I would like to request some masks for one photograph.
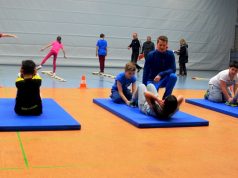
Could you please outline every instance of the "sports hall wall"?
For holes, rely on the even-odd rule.
[[[167,35],[169,38],[169,49],[176,49],[180,46],[178,42],[180,38],[185,38],[189,45],[189,68],[201,70],[216,70],[225,68],[229,61],[229,52],[233,45],[236,16],[237,0],[0,0],[0,32],[13,33],[17,34],[18,39],[0,39],[0,64],[19,64],[21,60],[33,57],[35,61],[40,60],[46,54],[38,51],[42,46],[54,40],[57,35],[62,35],[63,41],[69,60],[58,59],[58,65],[98,66],[98,62],[95,56],[95,45],[100,33],[105,33],[109,46],[109,50],[107,66],[123,66],[130,58],[130,52],[127,47],[131,40],[130,37],[132,32],[138,32],[140,40],[143,42],[147,35],[151,35],[154,40],[160,35]]]

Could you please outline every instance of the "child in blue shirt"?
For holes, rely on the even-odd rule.
[[[105,35],[104,34],[100,34],[100,38],[97,42],[96,47],[96,57],[100,58],[99,59],[100,67],[100,73],[104,73],[105,63],[105,59],[107,55],[107,41],[103,38],[105,38]]]
[[[127,103],[125,104],[130,105],[130,101],[132,98],[132,96],[136,90],[136,79],[135,75],[136,67],[133,63],[129,62],[131,63],[127,63],[125,67],[125,72],[123,72],[119,74],[116,76],[114,85],[112,87],[111,92],[111,96],[110,96],[113,101],[113,102],[118,103]],[[128,88],[131,84],[132,86],[132,90],[128,89]]]

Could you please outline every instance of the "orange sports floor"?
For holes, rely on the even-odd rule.
[[[94,97],[108,97],[111,89],[48,89],[42,88],[42,93],[43,97],[52,97],[68,112],[81,123],[82,127],[81,131],[58,131],[36,132],[0,132],[0,177],[18,177],[61,178],[74,177],[87,178],[102,177],[125,178],[144,177],[148,178],[161,177],[180,177],[184,178],[205,177],[238,177],[238,119],[194,106],[184,103],[180,110],[199,116],[210,121],[210,126],[206,127],[161,128],[151,129],[139,129],[131,125],[96,105],[91,102]],[[187,97],[202,97],[205,91],[193,90],[175,90],[174,94],[181,94]],[[7,97],[11,98],[15,97],[15,88],[0,88],[0,98]]]

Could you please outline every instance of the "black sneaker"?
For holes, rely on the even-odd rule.
[[[232,107],[237,107],[238,105],[237,103],[233,102],[228,102],[228,100],[225,104]]]
[[[132,107],[137,107],[139,105],[134,101],[130,101],[130,102],[129,106]]]

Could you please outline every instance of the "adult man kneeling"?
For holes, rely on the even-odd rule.
[[[168,38],[165,36],[159,36],[157,40],[157,48],[156,50],[149,53],[146,61],[145,62],[143,76],[143,84],[147,85],[151,83],[155,85],[156,89],[159,90],[159,88],[166,88],[163,98],[164,99],[168,96],[172,94],[172,92],[177,80],[176,72],[176,68],[175,57],[173,52],[169,50],[167,50],[168,46]]]

